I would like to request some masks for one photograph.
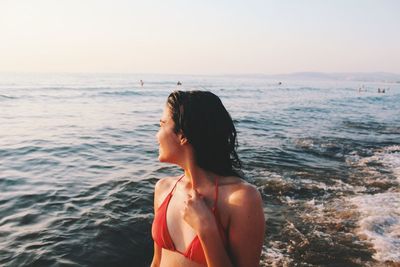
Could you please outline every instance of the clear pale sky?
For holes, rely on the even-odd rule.
[[[338,72],[371,72],[380,71],[400,73],[400,0],[291,0],[270,1],[203,0],[199,1],[183,0],[144,1],[122,0],[0,0],[0,71],[47,72],[117,72],[195,74],[244,74],[257,73],[272,74],[305,71]]]

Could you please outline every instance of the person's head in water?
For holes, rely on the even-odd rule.
[[[196,163],[205,170],[210,171],[223,176],[233,175],[240,176],[241,162],[236,152],[237,142],[237,133],[235,127],[231,118],[218,96],[208,91],[174,91],[169,96],[167,100],[167,107],[171,110],[171,115],[175,125],[174,133],[181,133],[186,138],[193,148]]]

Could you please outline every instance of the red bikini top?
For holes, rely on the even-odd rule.
[[[154,220],[152,226],[152,235],[153,239],[157,245],[164,249],[170,250],[181,254],[185,257],[191,260],[203,265],[207,265],[203,249],[200,241],[197,235],[194,238],[185,251],[183,252],[176,250],[175,246],[169,233],[166,219],[167,211],[168,206],[173,194],[172,194],[177,184],[184,176],[183,174],[175,184],[170,192],[159,207],[155,213]],[[215,194],[214,205],[212,209],[214,216],[216,220],[221,238],[226,247],[227,242],[225,233],[217,215],[218,186],[218,181],[216,178],[215,183]]]

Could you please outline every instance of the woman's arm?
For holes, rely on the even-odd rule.
[[[208,267],[254,267],[259,266],[261,251],[264,239],[265,221],[262,205],[262,200],[260,195],[256,188],[248,184],[243,184],[239,189],[231,193],[228,201],[230,217],[228,239],[230,251],[228,253],[221,239],[216,221],[213,215],[205,205],[200,196],[195,191],[187,202],[187,206],[183,213],[185,219],[197,232],[204,251]]]
[[[155,186],[154,197],[154,215],[157,211],[159,206],[160,195],[164,193],[161,192],[164,192],[167,185],[167,179],[165,178],[158,181]],[[151,265],[151,267],[159,267],[160,265],[162,248],[160,248],[154,241],[154,252],[153,259]]]
[[[185,200],[186,206],[182,212],[184,220],[196,231],[203,249],[207,264],[208,267],[233,267],[232,262],[221,239],[218,227],[214,216],[210,209],[206,205],[202,196],[199,195],[196,190],[192,190],[186,202]]]
[[[265,219],[263,209],[263,205],[261,196],[257,189],[253,185],[246,184],[239,190],[231,195],[229,201],[231,208],[231,217],[229,231],[229,240],[231,256],[235,266],[238,267],[255,267],[259,265],[262,247],[264,241],[265,227]]]
[[[199,232],[199,237],[206,259],[208,267],[234,267],[232,262],[220,237],[220,234],[216,223],[208,224],[205,223],[201,230]]]
[[[160,266],[161,256],[161,249],[154,241],[154,253],[152,263],[151,262],[151,267],[158,267]]]

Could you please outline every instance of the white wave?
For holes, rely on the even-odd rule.
[[[386,187],[390,187],[389,191],[399,191],[399,187],[396,185],[400,184],[400,146],[394,145],[371,151],[365,151],[372,156],[362,157],[356,152],[351,153],[346,159],[347,164],[359,171],[352,176],[353,180],[362,178],[366,191],[371,186],[383,189]],[[360,193],[363,191],[361,186],[361,190],[354,190],[355,193]]]
[[[284,253],[286,245],[279,241],[271,241],[268,247],[264,246],[262,252],[262,258],[260,262],[260,266],[267,266],[276,267],[281,266],[286,267],[290,265],[293,261],[289,256]]]
[[[361,195],[354,197],[348,199],[349,203],[356,207],[360,217],[359,217],[357,233],[361,239],[365,239],[372,243],[375,252],[373,256],[376,260],[383,262],[387,261],[400,262],[400,194],[399,187],[396,186],[389,189],[389,191],[372,195]],[[361,157],[355,153],[347,159],[349,165],[359,168],[366,174],[365,181],[367,184],[375,181],[395,183],[400,183],[400,146],[389,146],[373,152],[372,156],[366,157]],[[390,172],[392,176],[387,176],[382,172],[382,168]],[[397,180],[392,180],[394,176]]]
[[[382,153],[381,158],[382,164],[391,169],[393,173],[396,177],[400,184],[400,146],[388,146],[390,147],[386,147]]]
[[[366,166],[370,163],[379,163],[391,170],[396,177],[400,181],[400,146],[389,146],[382,149],[376,151],[373,155],[369,157],[361,158],[359,156],[355,155],[352,156],[352,165],[361,166],[359,167]]]
[[[381,262],[390,261],[398,263],[400,262],[400,192],[387,192],[378,194],[357,196],[349,199],[350,203],[356,206],[360,215],[357,233],[362,239],[365,239],[371,242],[375,251],[373,258]]]

